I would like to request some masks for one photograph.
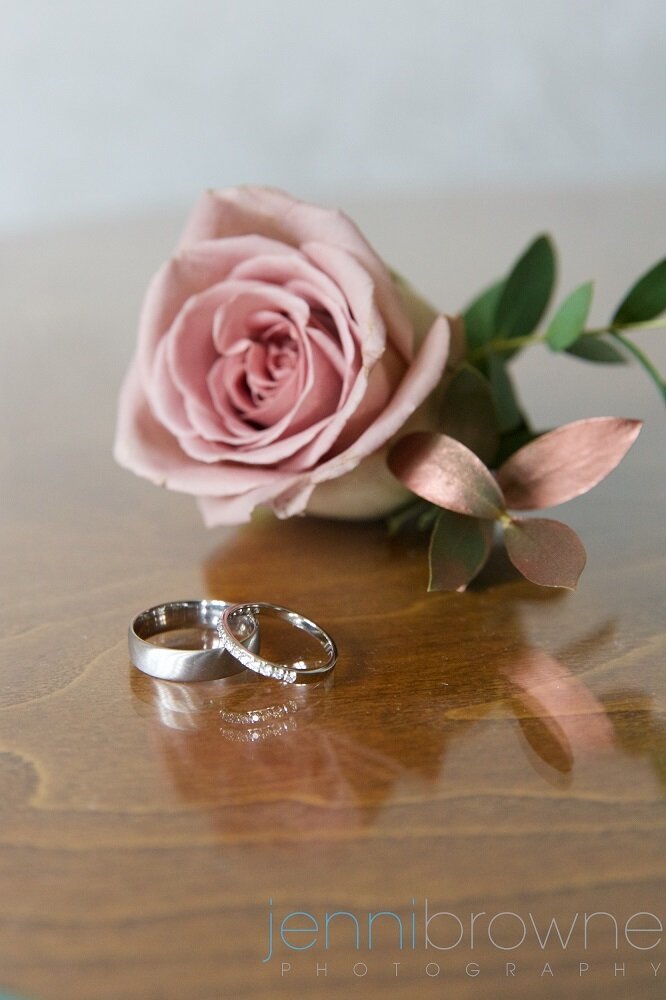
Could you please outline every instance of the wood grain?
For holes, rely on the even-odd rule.
[[[160,491],[115,468],[108,454],[116,389],[131,337],[118,350],[113,324],[131,322],[141,277],[127,272],[128,235],[116,234],[114,259],[99,231],[63,241],[71,270],[60,264],[53,240],[29,240],[12,254],[13,289],[29,286],[29,264],[42,275],[34,300],[11,301],[18,337],[8,338],[11,373],[2,397],[9,433],[3,447],[3,555],[0,712],[0,987],[35,1000],[262,1000],[269,997],[511,997],[553,996],[643,998],[664,996],[664,944],[641,951],[623,937],[625,921],[642,910],[664,918],[666,762],[662,414],[641,379],[627,378],[627,392],[606,409],[648,418],[648,427],[624,466],[605,485],[560,513],[585,539],[590,561],[576,595],[540,591],[514,574],[500,552],[469,594],[426,594],[425,550],[417,539],[389,539],[382,526],[296,519],[280,524],[266,516],[236,530],[205,532],[189,499]],[[142,676],[127,662],[126,627],[133,614],[161,600],[198,597],[272,601],[297,608],[333,632],[341,652],[333,683],[295,691],[245,679],[201,685],[171,685]],[[304,911],[287,926],[323,926],[326,912],[349,911],[363,929],[357,951],[350,917],[332,925],[328,949],[322,933],[291,937],[313,946],[292,951],[279,939],[279,921],[292,911]],[[542,933],[553,918],[566,929],[579,913],[569,946],[539,945],[531,919]],[[425,900],[431,912],[450,911],[430,924],[433,941],[452,946],[462,920],[463,939],[445,951],[424,947]],[[377,919],[371,948],[367,947],[367,914],[382,910],[400,916],[406,935],[400,950],[394,918]],[[239,726],[233,713],[287,706],[259,726]],[[621,929],[616,949],[610,917],[596,919],[584,948],[583,913],[610,913]],[[48,290],[48,260],[64,269],[59,291]],[[269,911],[275,919],[274,957],[265,963]],[[113,313],[113,288],[125,288],[125,304]],[[45,334],[45,302],[60,303]],[[472,913],[481,915],[472,949],[469,926]],[[111,312],[94,312],[95,293]],[[409,942],[412,913],[417,927],[414,948]],[[559,404],[567,419],[567,388]]]

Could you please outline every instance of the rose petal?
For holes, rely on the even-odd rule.
[[[411,322],[415,336],[415,346],[420,345],[439,315],[438,311],[428,301],[422,297],[404,277],[394,270],[390,270],[390,274],[400,299],[401,303]]]
[[[408,501],[411,494],[390,472],[386,461],[387,445],[364,458],[355,468],[343,476],[319,483],[314,489],[310,486],[298,495],[280,497],[273,506],[278,515],[289,516],[292,510],[323,517],[348,520],[363,520],[380,518]]]
[[[354,323],[347,300],[338,286],[331,278],[304,256],[299,254],[297,258],[293,256],[263,256],[245,261],[234,269],[230,277],[247,280],[263,281],[280,284],[289,292],[307,302],[311,310],[307,324],[309,333],[328,355],[331,362],[337,369],[343,382],[343,394],[345,399],[351,384],[361,365],[358,325]]]
[[[182,393],[173,382],[167,356],[168,350],[168,343],[166,338],[162,338],[157,347],[150,377],[144,380],[145,391],[153,413],[160,422],[177,437],[182,434],[190,434],[192,430],[191,422],[186,410]]]
[[[210,290],[211,295],[222,314],[213,329],[213,337],[217,350],[221,355],[233,349],[237,342],[247,338],[253,314],[264,310],[288,316],[298,328],[304,329],[309,317],[309,308],[303,300],[283,287],[269,284],[264,282],[230,279]],[[202,302],[205,296],[200,296]]]
[[[354,332],[354,338],[360,344],[362,365],[337,411],[330,416],[327,422],[303,449],[290,462],[288,468],[292,471],[320,468],[317,464],[332,450],[347,424],[357,413],[365,398],[373,365],[379,363],[375,353],[387,340],[381,316],[373,304],[374,287],[356,261],[346,254],[332,252],[327,258],[327,263],[332,269],[336,267],[343,270],[345,279],[353,289],[352,296],[358,313],[350,327]],[[308,248],[316,254],[317,248]]]
[[[205,410],[211,411],[211,400],[206,381],[208,371],[218,356],[212,337],[212,325],[224,283],[191,298],[175,319],[159,346],[157,354],[160,354],[164,344],[167,372],[162,365],[154,365],[152,375],[148,383],[151,403],[156,410],[166,381],[170,380],[184,399],[196,399]],[[219,429],[219,421],[215,421],[215,427]]]
[[[300,201],[275,188],[247,186],[207,192],[201,197],[186,225],[180,241],[181,248],[203,239],[211,239],[260,232],[270,238],[298,247],[306,243],[316,242],[343,250],[354,257],[371,276],[376,290],[376,302],[385,322],[391,329],[395,346],[408,362],[414,354],[413,330],[404,311],[396,288],[386,267],[354,223],[341,210],[332,210]]]
[[[278,516],[287,517],[297,513],[302,513],[315,486],[346,475],[356,468],[367,456],[371,456],[385,445],[399,431],[404,430],[410,417],[423,419],[421,407],[427,400],[432,391],[440,382],[448,354],[449,338],[449,326],[445,317],[439,317],[419,349],[417,355],[384,411],[350,447],[327,462],[323,462],[311,471],[306,482],[291,494],[282,494],[273,506]],[[382,514],[393,508],[390,501],[405,493],[392,487],[387,507],[383,505]],[[318,512],[324,512],[320,507]]]
[[[304,447],[321,428],[317,411],[324,417],[336,409],[339,393],[339,379],[317,346],[311,344],[304,328],[302,340],[302,350],[307,351],[306,380],[300,384],[295,398],[287,395],[272,413],[270,400],[263,414],[249,412],[244,420],[229,403],[225,387],[224,370],[229,369],[229,379],[244,361],[234,352],[238,344],[248,343],[246,335],[251,317],[260,310],[272,307],[278,312],[288,312],[301,324],[307,319],[307,307],[303,301],[282,288],[255,282],[228,281],[192,298],[177,318],[168,336],[170,369],[174,381],[185,400],[185,410],[194,429],[208,441],[218,441],[221,445],[217,458],[238,459],[229,448],[252,448],[255,454],[251,461],[269,463],[279,457],[283,458]],[[208,446],[191,448],[187,438],[181,444],[194,457],[213,454]],[[260,447],[271,445],[280,439],[282,443],[278,455],[258,455]],[[232,351],[226,365],[219,360],[213,340],[220,352]],[[311,412],[295,421],[295,415],[304,403]],[[160,382],[155,385],[154,394],[160,396],[164,372],[160,372]],[[310,393],[317,375],[320,392]],[[252,421],[265,424],[264,429],[252,425]]]
[[[289,471],[296,471],[314,466],[330,450],[350,417],[357,411],[367,389],[367,373],[361,370],[335,411],[328,414],[325,421],[289,435],[289,416],[262,431],[258,431],[251,444],[251,449],[244,452],[244,461],[259,463],[283,462],[288,457],[298,455],[290,464]],[[362,337],[357,332],[353,338],[363,345],[366,341],[371,346],[365,353],[368,367],[375,362],[374,352],[385,339],[382,321],[373,303],[373,286],[355,259],[346,254],[332,251],[327,260],[327,265],[349,284],[356,309],[365,326]],[[273,289],[284,298],[283,306],[288,309],[288,297],[285,291],[276,286],[264,286],[260,283],[246,282],[251,287]],[[225,448],[220,451],[220,457],[233,460],[234,456]],[[226,343],[222,337],[216,337],[218,349],[223,350]],[[239,443],[220,434],[220,439],[230,445]],[[208,426],[205,430],[207,436],[215,432]],[[260,445],[270,447],[269,451],[260,451]],[[327,396],[331,396],[330,385],[325,391]],[[339,331],[340,339],[344,337],[344,331]],[[224,285],[234,284],[231,280]],[[251,442],[244,442],[247,447]]]
[[[226,497],[222,496],[197,496],[197,503],[206,527],[212,527],[222,525],[235,525],[249,521],[254,509],[271,501],[275,495],[276,490],[287,487],[293,482],[293,478],[272,475],[266,484],[246,491],[240,491],[234,495]]]
[[[349,448],[315,470],[314,475],[317,482],[322,482],[338,474],[349,471],[366,455],[373,452],[399,431],[407,428],[407,422],[417,409],[440,383],[447,359],[450,339],[448,321],[440,315],[421,345],[415,358],[384,411]]]
[[[391,346],[388,344],[380,362],[373,367],[369,374],[364,394],[360,403],[344,426],[329,453],[334,456],[353,446],[365,429],[371,426],[385,409],[405,374],[404,360]]]
[[[509,557],[514,566],[531,582],[544,586],[575,589],[586,562],[585,549],[575,532],[566,525],[554,520],[539,518],[523,519],[514,519],[504,527],[505,543]]]
[[[142,387],[138,365],[135,361],[130,367],[121,389],[114,447],[114,458],[120,465],[158,485],[197,496],[212,493],[230,496],[260,487],[269,488],[274,493],[292,482],[294,478],[271,469],[255,468],[245,465],[215,463],[211,464],[189,457],[183,450],[176,439],[154,416]]]
[[[297,250],[256,235],[251,235],[235,239],[202,243],[191,247],[162,265],[150,283],[145,296],[140,318],[138,336],[140,365],[144,376],[148,378],[155,350],[160,339],[170,327],[182,308],[189,299],[224,280],[237,264],[248,257],[268,253],[300,256]]]
[[[338,409],[341,399],[341,383],[337,370],[331,366],[328,356],[307,332],[299,349],[295,367],[283,378],[267,389],[265,399],[255,401],[247,400],[242,407],[239,395],[234,396],[230,382],[236,371],[243,384],[258,382],[258,375],[246,370],[251,357],[266,352],[260,345],[256,345],[256,351],[248,351],[246,356],[221,359],[218,363],[219,373],[211,371],[211,375],[222,384],[212,392],[222,408],[226,399],[234,401],[236,410],[241,409],[243,420],[256,428],[263,427],[271,432],[267,435],[259,434],[255,429],[246,446],[256,449],[276,436],[275,431],[281,428],[280,437],[284,440],[316,426],[320,426]]]
[[[508,507],[516,510],[544,508],[562,503],[591,489],[616,467],[636,439],[642,426],[642,421],[623,418],[598,417],[573,422],[541,436],[515,452],[501,467],[497,473],[497,480],[504,493]]]
[[[316,487],[365,464],[367,469],[406,420],[419,427],[431,409],[430,394],[442,376],[450,332],[445,320],[436,322],[413,366],[413,330],[399,294],[384,264],[345,215],[308,205],[271,189],[254,188],[207,194],[194,214],[177,258],[165,265],[148,292],[142,315],[138,354],[122,393],[116,445],[119,460],[156,481],[205,496],[209,518],[244,519],[253,505],[274,501],[278,510],[302,510]],[[226,430],[210,399],[211,373],[218,361],[209,343],[219,352],[212,323],[202,322],[188,337],[184,320],[178,336],[171,336],[180,316],[197,307],[196,297],[237,280],[250,280],[291,295],[306,309],[298,316],[259,303],[242,318],[239,310],[231,343],[224,345],[225,359],[247,350],[246,385],[233,376],[234,410],[249,415],[247,399],[257,405],[271,397],[266,429],[238,419],[238,412],[225,412]],[[250,346],[254,335],[294,338],[302,348],[299,382],[289,385],[282,359]],[[383,467],[383,476],[394,497],[405,492]],[[228,443],[218,439],[231,428],[238,439]],[[232,326],[221,319],[218,330]]]
[[[303,249],[310,259],[337,284],[345,289],[345,298],[352,312],[356,327],[360,332],[359,338],[364,365],[373,365],[382,354],[387,340],[387,332],[385,324],[375,304],[374,297],[375,288],[369,273],[359,266],[351,255],[334,247],[309,242]]]

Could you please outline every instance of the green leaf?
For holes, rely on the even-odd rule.
[[[646,355],[629,337],[617,330],[611,330],[609,334],[612,338],[619,342],[626,351],[633,355],[649,376],[658,388],[664,401],[666,402],[666,381],[655,366]]]
[[[505,284],[504,279],[497,282],[472,301],[463,314],[467,346],[470,351],[482,346],[490,340],[494,332],[495,314],[499,299]]]
[[[490,383],[477,369],[470,367],[462,367],[455,373],[446,389],[442,402],[440,418],[437,429],[448,436],[455,438],[473,451],[487,464],[491,463],[496,453],[498,444],[498,434],[496,414]]]
[[[623,326],[647,321],[656,317],[666,310],[666,256],[640,278],[631,288],[614,313],[612,321],[613,325]]]
[[[549,236],[543,235],[536,238],[517,262],[510,273],[499,299],[496,310],[494,335],[499,338],[515,338],[527,336],[536,328],[546,309],[554,287],[556,266],[554,248]]]
[[[492,544],[494,530],[493,523],[446,510],[442,510],[435,524],[431,538],[429,552],[430,575],[428,591],[463,590],[482,568],[486,561]]]
[[[488,368],[490,384],[497,420],[498,427],[501,434],[516,430],[524,421],[523,416],[515,392],[512,381],[507,371],[504,360],[498,354],[491,354],[488,359]]]
[[[589,336],[581,336],[575,343],[565,349],[567,353],[588,361],[614,364],[627,362],[625,356],[604,338]]]
[[[562,302],[551,321],[546,332],[547,343],[553,351],[561,351],[571,346],[579,337],[584,328],[591,304],[593,291],[593,282],[587,282],[575,290]]]
[[[498,450],[494,460],[494,467],[496,468],[500,466],[518,450],[525,445],[534,440],[539,436],[539,432],[534,431],[524,420],[523,423],[515,429],[505,433],[501,436]]]

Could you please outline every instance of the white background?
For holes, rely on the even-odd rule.
[[[189,204],[201,188],[248,182],[274,183],[306,198],[343,200],[345,192],[373,195],[500,186],[594,186],[655,183],[666,174],[666,3],[657,0],[192,0],[1,0],[0,59],[0,228],[7,232],[90,217]]]

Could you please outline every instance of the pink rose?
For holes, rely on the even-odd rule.
[[[427,400],[442,378],[451,337],[447,319],[435,316],[396,282],[353,223],[344,214],[301,202],[270,188],[241,188],[205,193],[191,215],[175,256],[160,269],[148,289],[140,322],[137,350],[121,391],[114,454],[120,464],[158,484],[196,495],[207,525],[245,522],[257,505],[269,505],[281,518],[307,511],[338,517],[376,517],[398,505],[408,494],[387,469],[384,459],[389,441],[419,409],[409,427],[428,427]],[[418,330],[425,313],[429,329]]]

